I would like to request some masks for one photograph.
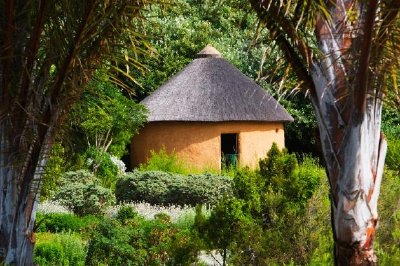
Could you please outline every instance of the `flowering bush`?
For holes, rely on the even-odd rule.
[[[182,206],[180,205],[167,205],[169,206],[154,205],[144,202],[133,202],[131,203],[125,203],[121,205],[114,205],[108,208],[106,212],[108,217],[116,217],[122,208],[128,207],[133,209],[134,211],[147,220],[152,220],[157,214],[162,213],[166,214],[170,217],[172,222],[179,223],[184,220],[189,219],[194,219],[195,213],[195,208],[191,206],[187,205]],[[212,210],[206,206],[203,206],[202,212],[208,216]]]
[[[42,214],[55,213],[71,213],[71,211],[60,203],[56,201],[43,201],[38,204],[38,207],[37,212]]]
[[[116,167],[117,165],[118,170],[118,174],[120,175],[124,175],[126,170],[126,166],[124,162],[116,157],[112,155],[111,154],[110,158],[112,162]]]

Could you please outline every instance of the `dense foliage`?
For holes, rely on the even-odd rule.
[[[231,254],[228,261],[236,265],[246,265],[250,264],[265,265],[281,262],[289,263],[291,259],[304,263],[308,262],[310,254],[306,255],[302,245],[297,246],[295,240],[304,236],[306,212],[306,207],[324,180],[325,174],[316,161],[308,157],[304,158],[302,162],[298,164],[296,157],[284,150],[280,151],[275,143],[268,153],[265,159],[260,160],[260,171],[252,171],[245,169],[239,170],[234,178],[233,197],[224,197],[212,211],[209,219],[203,219],[200,212],[196,216],[196,225],[200,233],[211,249],[216,248],[221,250],[222,257],[226,258],[227,250]],[[307,241],[312,242],[307,237]],[[219,228],[216,232],[215,228]]]
[[[136,103],[130,98],[125,96],[121,90],[107,80],[102,80],[99,76],[99,80],[94,81],[88,85],[80,99],[71,111],[68,122],[69,124],[68,133],[64,141],[66,146],[71,149],[71,152],[82,154],[90,147],[109,153],[118,157],[122,156],[126,151],[126,144],[130,141],[133,134],[136,133],[146,120],[147,112],[144,106]]]
[[[150,265],[188,265],[196,262],[200,251],[218,251],[223,259],[234,265],[333,265],[329,191],[325,175],[317,160],[300,153],[308,152],[319,156],[318,134],[311,107],[301,93],[283,100],[285,88],[292,89],[297,85],[290,74],[275,70],[286,62],[275,61],[276,48],[267,44],[269,40],[258,38],[261,32],[256,17],[245,0],[202,1],[192,0],[178,0],[165,9],[154,7],[144,13],[148,20],[142,27],[154,51],[153,57],[134,56],[148,68],[143,77],[141,70],[134,70],[138,83],[126,80],[137,95],[129,95],[99,76],[87,88],[68,120],[68,126],[52,151],[42,188],[43,198],[55,198],[77,214],[54,214],[38,215],[37,232],[36,262],[41,265]],[[286,140],[289,151],[297,151],[295,155],[274,146],[260,162],[258,170],[236,169],[229,173],[233,178],[207,174],[189,174],[195,172],[189,165],[163,150],[152,153],[150,160],[138,170],[123,176],[124,167],[116,158],[124,154],[126,145],[145,120],[146,110],[131,99],[141,100],[191,61],[206,44],[212,44],[231,62],[275,97],[289,110],[296,122],[285,126]],[[382,265],[399,265],[400,249],[399,177],[400,169],[399,114],[397,106],[389,106],[383,110],[383,128],[389,140],[386,173],[382,185],[378,242],[378,253]],[[186,219],[184,225],[174,222],[163,213],[154,220],[146,220],[129,206],[123,206],[114,217],[102,216],[115,199],[111,192],[114,188],[118,202],[144,201],[153,204],[195,205],[199,203],[209,203],[214,205],[210,215],[206,215],[197,207],[197,216]],[[67,169],[76,171],[63,174]]]
[[[144,172],[136,170],[121,177],[117,180],[116,189],[116,197],[118,202],[145,201],[154,204],[169,205],[167,204],[188,205],[194,205],[204,203],[212,204],[216,202],[226,194],[231,193],[231,179],[228,177],[206,174],[183,175],[157,171],[148,171]]]
[[[140,165],[139,170],[144,171],[161,171],[180,174],[188,174],[192,172],[189,165],[184,161],[179,159],[175,152],[169,153],[164,149],[166,148],[161,148],[158,152],[154,151],[150,151],[150,157],[146,163]]]
[[[89,230],[89,229],[97,224],[100,218],[95,216],[88,215],[81,217],[68,213],[52,213],[44,214],[38,213],[37,218],[36,232],[43,232],[41,233],[47,232],[54,233],[71,232],[82,233]]]
[[[390,138],[392,139],[388,139],[388,151],[386,159],[386,165],[391,169],[397,171],[400,175],[400,139]]]
[[[333,265],[332,249],[333,242],[330,224],[330,211],[329,190],[324,172],[316,160],[308,156],[296,157],[284,150],[280,150],[274,145],[265,158],[260,160],[260,170],[237,169],[231,184],[231,194],[216,200],[215,205],[207,215],[198,205],[196,213],[173,221],[168,215],[160,214],[153,221],[152,216],[145,219],[132,209],[132,204],[122,206],[116,214],[110,217],[77,216],[70,214],[50,214],[39,215],[37,228],[39,244],[46,242],[42,236],[50,233],[79,232],[80,241],[87,244],[83,249],[86,253],[86,264],[91,265],[107,264],[112,265],[147,265],[152,263],[156,265],[185,265],[196,262],[201,251],[218,251],[220,257],[233,265],[280,265],[284,264],[305,265]],[[399,206],[400,184],[397,173],[387,168],[382,188],[380,231],[378,235],[379,246],[378,250],[382,265],[397,265],[399,256]],[[65,254],[63,245],[55,244],[37,252],[38,259],[58,262],[53,255],[44,254]],[[157,180],[159,174],[172,179],[180,175],[158,172],[136,172],[138,178],[142,175],[149,175]],[[184,181],[174,184],[179,190],[188,190]],[[208,178],[208,186],[214,185],[214,178]],[[86,172],[88,179],[96,177]],[[165,188],[163,184],[155,183]],[[184,197],[191,196],[185,193]]]
[[[34,255],[35,257],[35,264],[43,266],[52,266],[56,265],[61,266],[84,266],[86,257],[85,244],[83,240],[76,234],[66,233],[58,234],[44,233],[39,234],[37,239],[38,243],[35,247]]]
[[[95,215],[100,215],[104,213],[105,209],[115,201],[115,198],[110,189],[105,188],[99,185],[100,180],[91,173],[84,170],[80,170],[75,172],[68,172],[63,175],[59,192],[53,198],[71,210],[76,214],[81,216],[90,214]]]
[[[265,41],[253,39],[257,34],[257,19],[248,2],[243,0],[226,0],[217,2],[210,0],[201,1],[193,0],[177,0],[166,9],[153,8],[146,15],[148,19],[145,28],[145,33],[155,51],[155,57],[142,59],[147,68],[146,75],[138,77],[138,81],[142,86],[131,83],[135,89],[140,99],[157,88],[173,75],[179,71],[194,58],[196,54],[208,44],[211,44],[221,52],[225,58],[231,62],[249,76],[256,78],[261,58],[266,47]],[[268,60],[265,64],[270,64]]]
[[[187,229],[182,229],[170,222],[168,216],[164,215],[157,216],[151,221],[147,221],[136,215],[132,217],[119,214],[117,219],[106,219],[97,226],[90,239],[88,245],[88,253],[86,261],[86,265],[182,265],[189,265],[197,260],[197,253],[199,252],[194,235]],[[121,219],[122,215],[125,218]]]
[[[53,196],[51,192],[56,191],[60,185],[60,177],[64,171],[86,169],[101,179],[101,185],[106,188],[114,188],[117,175],[125,171],[125,165],[118,159],[127,153],[126,148],[132,137],[146,121],[147,111],[144,106],[136,103],[129,97],[128,97],[118,88],[99,74],[98,77],[87,86],[79,101],[75,105],[72,109],[64,129],[58,136],[58,142],[53,146],[48,163],[45,169],[42,188],[41,199],[48,199]]]
[[[382,129],[388,140],[388,150],[385,162],[387,167],[398,172],[400,175],[400,115],[399,106],[396,106],[396,103],[389,104],[389,102],[385,107],[383,111],[382,125]],[[395,96],[389,94],[389,100]]]

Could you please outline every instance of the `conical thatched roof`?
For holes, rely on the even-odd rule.
[[[150,112],[149,121],[201,121],[206,122],[229,121],[293,121],[293,119],[283,107],[272,97],[253,81],[240,72],[238,69],[222,58],[220,53],[214,47],[208,46],[198,54],[198,58],[194,60],[178,73],[141,102],[147,106]]]

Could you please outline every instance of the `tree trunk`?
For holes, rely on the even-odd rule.
[[[118,65],[134,64],[131,60],[122,59],[125,52],[121,47],[122,40],[130,40],[132,45],[142,41],[137,32],[140,28],[132,27],[132,21],[140,17],[140,13],[148,1],[30,1],[5,0],[0,2],[0,220],[0,265],[33,265],[32,252],[35,241],[33,231],[41,177],[54,136],[71,106],[80,96],[86,85],[92,78],[97,67],[105,66],[104,62]],[[117,84],[121,84],[117,77],[113,77]],[[124,71],[115,71],[119,74]]]
[[[33,265],[33,256],[34,238],[33,229],[35,213],[34,203],[32,197],[27,193],[26,189],[22,189],[18,194],[20,196],[11,198],[14,194],[13,191],[18,190],[19,184],[16,183],[18,173],[10,169],[7,174],[1,176],[2,183],[0,188],[3,192],[0,199],[1,203],[0,216],[1,221],[0,238],[0,261],[4,261],[6,265]],[[8,204],[2,204],[6,202]]]
[[[384,95],[385,77],[398,66],[397,43],[400,4],[400,0],[385,1],[373,0],[368,1],[348,0],[316,1],[277,1],[267,0],[261,1],[251,0],[252,5],[267,28],[301,83],[298,85],[310,95],[319,128],[322,148],[331,190],[332,225],[335,244],[334,252],[336,265],[377,265],[377,258],[373,248],[373,242],[378,223],[377,203],[379,195],[387,146],[384,136],[380,134],[382,101]],[[310,32],[314,32],[315,39],[309,37]]]
[[[349,117],[342,117],[338,110],[341,106],[333,99],[335,91],[334,84],[341,84],[336,75],[333,79],[329,79],[329,73],[315,64],[313,78],[316,85],[316,95],[312,99],[314,108],[319,126],[321,141],[327,168],[331,191],[332,226],[335,245],[334,249],[335,265],[377,265],[377,258],[373,248],[373,242],[378,224],[377,202],[379,195],[387,146],[384,136],[380,133],[381,113],[382,104],[380,99],[375,98],[367,100],[365,113],[361,116],[353,109]]]
[[[12,125],[5,123],[0,123],[0,190],[2,193],[0,195],[0,261],[8,265],[33,265],[33,251],[35,240],[33,231],[38,200],[39,178],[41,174],[40,168],[29,162],[29,159],[35,158],[35,154],[43,154],[44,146],[40,148],[37,147],[36,141],[32,141],[29,150],[25,155],[25,158],[16,158],[14,150],[16,149],[14,143],[16,138],[11,132]],[[43,165],[44,159],[35,161]]]

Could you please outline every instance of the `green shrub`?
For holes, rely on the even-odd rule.
[[[386,104],[386,102],[382,111],[382,129],[386,136],[390,139],[398,139],[400,136],[400,122],[399,107],[394,104]],[[390,93],[387,98],[385,99],[390,99]]]
[[[135,171],[119,178],[116,185],[116,197],[118,202],[145,201],[152,204],[169,205],[167,204],[188,205],[195,205],[201,203],[208,203],[213,204],[219,200],[226,193],[231,194],[231,179],[227,177],[219,176],[209,174],[199,175],[188,175],[188,176],[157,171],[142,172],[140,171]]]
[[[43,201],[51,198],[54,194],[59,189],[60,183],[61,178],[64,171],[65,164],[64,149],[61,144],[55,143],[52,147],[49,158],[46,164],[43,175],[40,196],[41,201]]]
[[[99,218],[93,216],[89,216],[79,217],[72,214],[64,213],[49,213],[45,215],[38,213],[36,220],[37,223],[36,228],[36,232],[50,232],[54,233],[65,232],[81,232],[87,228],[91,228],[99,222]]]
[[[227,197],[223,199],[212,209],[210,217],[206,220],[201,212],[197,209],[196,227],[199,232],[207,244],[209,249],[217,249],[224,260],[223,264],[225,265],[227,261],[227,257],[228,249],[233,254],[232,250],[239,255],[236,260],[232,261],[233,265],[251,265],[252,262],[251,257],[256,254],[258,255],[260,240],[260,228],[254,221],[252,217],[247,210],[246,204],[243,200],[232,197]],[[247,253],[250,248],[253,253]]]
[[[188,168],[186,163],[180,159],[178,157],[175,152],[169,153],[168,154],[164,147],[157,152],[155,151],[150,151],[151,155],[146,164],[141,164],[139,168],[140,171],[160,171],[172,173],[183,174],[187,174],[191,172],[191,169]]]
[[[261,211],[262,192],[264,184],[264,181],[258,173],[249,169],[240,169],[235,175],[234,180],[233,178],[234,184],[234,194],[236,198],[244,200],[251,213],[254,215],[259,214]]]
[[[318,245],[315,249],[310,252],[312,252],[310,260],[309,265],[313,266],[326,265],[334,265],[333,250],[333,240],[331,236],[323,236],[321,235],[319,239]]]
[[[110,154],[104,151],[97,149],[93,148],[89,148],[85,153],[86,161],[89,168],[100,181],[102,186],[110,189],[114,189],[117,176],[118,176],[119,172],[118,166],[112,161]]]
[[[123,228],[117,220],[104,220],[97,226],[88,243],[88,254],[86,260],[86,265],[144,265],[145,259],[147,254],[146,251],[137,252],[134,246],[130,246],[130,242],[137,245],[139,250],[143,243],[140,238],[140,230],[134,230],[134,228]]]
[[[281,193],[284,198],[293,204],[297,204],[300,209],[312,195],[320,182],[321,178],[325,176],[325,172],[322,167],[319,166],[319,161],[308,156],[303,156],[301,164],[299,164],[295,155],[289,153],[284,148],[281,152],[275,142],[267,153],[267,157],[259,161],[260,171],[260,175],[265,181],[265,183],[259,185],[263,186],[265,191],[276,193]]]
[[[88,246],[87,265],[191,265],[197,261],[198,250],[195,239],[189,230],[183,230],[168,222],[164,214],[153,220],[147,221],[138,217],[126,221],[122,224],[117,220],[111,219],[105,220],[98,225],[90,238]]]
[[[299,163],[298,167],[295,169],[294,174],[296,176],[296,180],[297,184],[294,200],[298,200],[304,202],[311,198],[316,190],[320,184],[321,180],[325,183],[326,177],[325,169],[321,167],[318,160],[307,155],[303,157],[301,163]]]
[[[133,207],[128,205],[124,205],[119,209],[117,213],[116,218],[118,220],[122,223],[124,223],[126,220],[133,219],[139,214],[133,209]]]
[[[98,185],[99,180],[92,174],[84,170],[79,170],[75,172],[67,172],[63,177],[60,191],[55,195],[54,199],[80,216],[91,214],[92,215],[102,215],[107,207],[111,205],[114,201],[114,197],[111,190]]]
[[[35,264],[42,266],[51,266],[55,265],[62,266],[67,266],[72,265],[81,266],[85,265],[86,249],[85,244],[77,234],[64,233],[60,234],[44,233],[37,233],[36,236],[37,242],[35,246],[34,253],[34,258]]]
[[[278,183],[274,182],[266,183],[261,196],[263,204],[262,209],[262,219],[264,230],[263,244],[264,250],[264,254],[267,258],[265,262],[269,265],[274,263],[278,264],[295,262],[297,264],[304,264],[308,262],[311,255],[318,245],[321,236],[331,236],[329,213],[330,208],[328,188],[325,172],[318,164],[318,161],[307,156],[306,155],[298,165],[295,160],[283,151],[270,161],[275,161],[279,167],[274,166],[274,162],[270,165],[271,169],[285,169],[279,174],[275,174],[276,180],[281,180]],[[291,161],[286,169],[281,167],[281,161]]]
[[[267,152],[267,156],[259,161],[260,174],[265,180],[266,185],[275,188],[280,188],[284,186],[287,179],[291,177],[298,164],[295,154],[289,154],[286,149],[280,150],[275,142],[272,145],[271,149]]]
[[[398,139],[393,139],[388,139],[388,149],[386,159],[386,166],[390,169],[398,172],[399,174],[400,172],[400,140]]]
[[[330,190],[328,182],[326,178],[320,180],[321,181],[313,195],[307,202],[304,216],[300,217],[300,224],[298,229],[299,233],[297,239],[297,248],[300,252],[297,261],[308,262],[312,265],[333,265],[333,236],[331,228],[331,209],[329,196]]]
[[[320,167],[317,160],[304,156],[299,164],[295,156],[279,149],[275,143],[264,159],[260,160],[260,170],[239,169],[234,176],[233,198],[225,198],[216,205],[208,219],[197,213],[195,221],[196,227],[205,242],[213,244],[208,249],[220,249],[223,257],[225,250],[231,251],[227,262],[233,265],[257,265],[308,264],[313,254],[325,254],[326,248],[331,244],[331,238],[329,213],[330,207],[325,171]],[[329,255],[323,261],[329,261]],[[320,243],[327,244],[320,247]]]

